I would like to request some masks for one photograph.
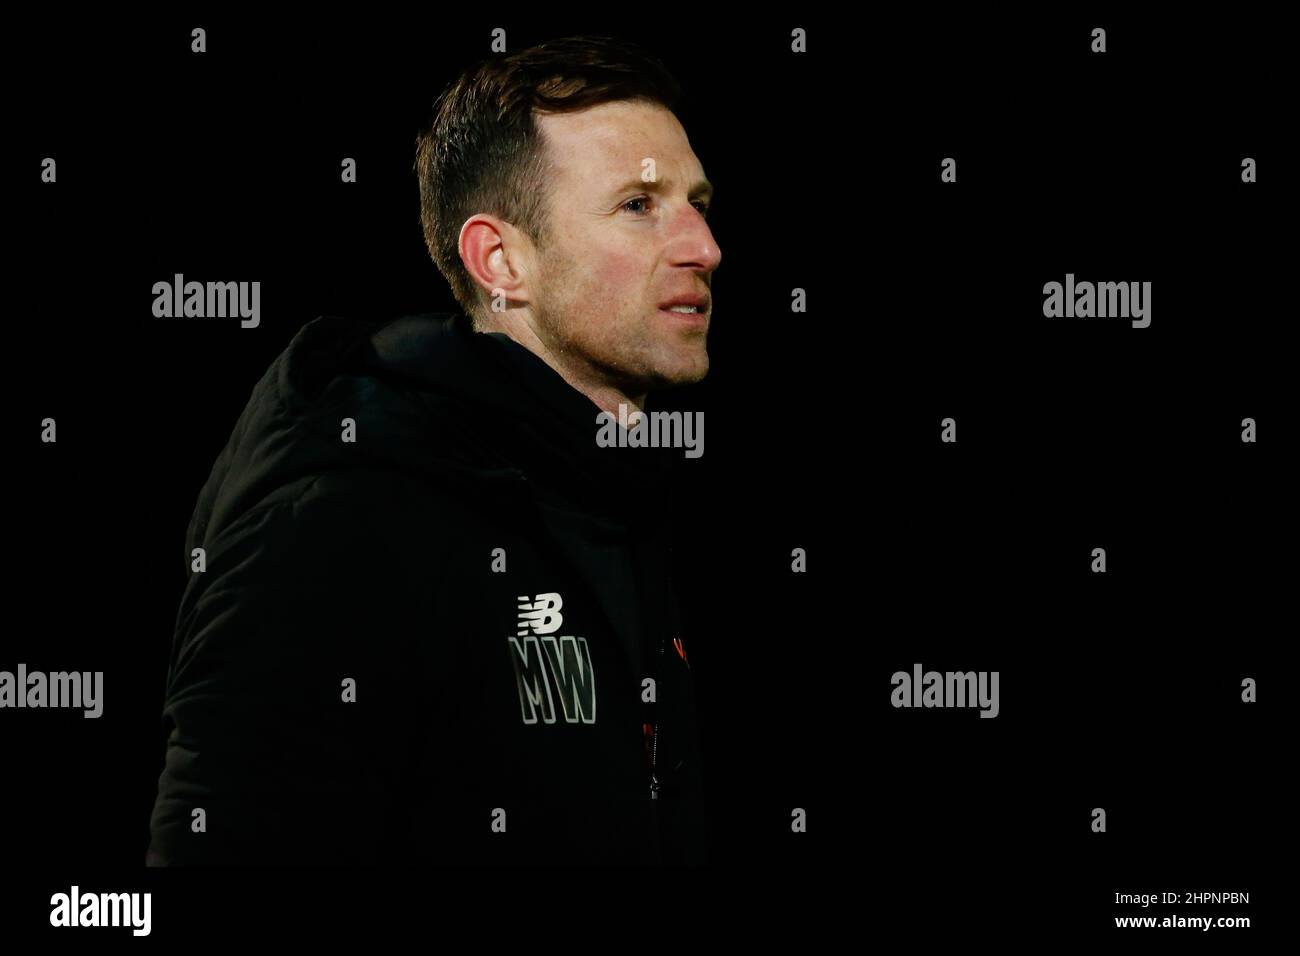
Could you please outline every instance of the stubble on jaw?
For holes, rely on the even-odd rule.
[[[681,345],[664,337],[662,329],[635,324],[625,333],[621,326],[602,328],[583,325],[591,317],[572,315],[583,298],[583,292],[552,298],[546,290],[575,290],[575,283],[587,279],[574,261],[549,242],[537,250],[538,282],[531,306],[533,332],[547,353],[544,357],[571,385],[604,388],[612,387],[632,398],[643,398],[649,392],[701,381],[708,373],[707,330],[683,330],[678,334],[691,341],[690,349],[701,352],[701,360],[688,360],[689,372],[677,373],[680,359],[674,354]],[[653,323],[661,318],[656,315],[642,320]],[[616,315],[603,317],[605,321],[621,319]]]

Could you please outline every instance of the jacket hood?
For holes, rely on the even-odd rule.
[[[326,315],[304,324],[256,385],[200,494],[189,531],[187,549],[204,545],[235,520],[289,484],[307,482],[329,469],[371,464],[413,470],[444,486],[505,503],[530,493],[556,507],[583,511],[623,526],[661,523],[669,506],[671,463],[668,449],[600,447],[596,441],[599,407],[531,352],[502,333],[476,333],[465,315],[429,313],[380,322]],[[356,442],[342,442],[343,418],[355,419]]]

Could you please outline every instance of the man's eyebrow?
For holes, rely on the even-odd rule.
[[[665,192],[671,187],[672,181],[668,179],[661,179],[649,182],[643,181],[639,178],[633,178],[610,192],[612,197],[631,190],[640,190],[659,193]],[[712,184],[706,179],[702,179],[692,185],[688,194],[688,198],[703,198],[711,201],[714,191]]]

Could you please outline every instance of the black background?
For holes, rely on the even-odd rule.
[[[1253,10],[1147,23],[1095,9],[1051,17],[925,12],[854,19],[805,8],[727,16],[657,7],[599,16],[488,11],[231,16],[215,12],[14,22],[6,178],[11,200],[6,392],[11,491],[9,611],[0,669],[104,671],[105,712],[4,711],[4,923],[18,932],[47,930],[51,892],[151,890],[155,938],[184,939],[258,925],[325,936],[403,925],[501,927],[499,916],[538,901],[565,940],[601,917],[654,944],[696,940],[695,914],[745,936],[780,922],[817,938],[1075,939],[1190,944],[1200,931],[1115,929],[1112,917],[1153,912],[1114,904],[1115,892],[1247,890],[1250,905],[1176,906],[1175,915],[1251,915],[1251,930],[1212,929],[1204,941],[1241,948],[1264,938],[1271,873],[1280,860],[1281,710],[1290,687],[1279,649],[1292,625],[1281,586],[1295,571],[1282,537],[1282,451],[1295,437],[1280,404],[1292,365],[1279,132],[1291,123],[1281,28]],[[635,38],[660,55],[688,89],[684,126],[718,194],[709,219],[721,249],[707,381],[663,398],[661,406],[706,411],[705,456],[680,462],[682,584],[698,683],[715,841],[711,874],[544,878],[503,875],[146,872],[142,864],[164,743],[160,717],[173,623],[186,574],[184,534],[198,491],[256,380],[302,324],[323,313],[381,316],[456,308],[422,243],[412,152],[435,95],[462,68],[485,54],[499,25],[512,51],[569,32]],[[1002,713],[892,708],[889,675],[917,662],[936,670],[999,670]],[[153,318],[151,284],[185,278],[262,282],[262,323]],[[1077,280],[1152,282],[1152,322],[1044,319],[1042,285]],[[338,181],[341,157],[358,160],[358,184]],[[808,30],[808,54],[789,52],[791,28]],[[43,157],[57,158],[58,184],[39,182]],[[939,442],[940,420],[957,419],[958,444]],[[1242,678],[1259,680],[1259,703],[1241,703]],[[808,833],[790,833],[791,808],[807,809]],[[189,52],[193,26],[207,29],[208,53]],[[58,444],[38,440],[44,417],[58,420]],[[1106,27],[1108,52],[1090,53],[1092,27]],[[1240,182],[1244,156],[1258,160],[1259,183]],[[1107,549],[1108,573],[1090,572],[1092,548]],[[957,159],[958,182],[940,183],[940,161]],[[790,572],[793,547],[807,549],[808,573]],[[1240,442],[1242,418],[1258,421],[1258,443]],[[1091,833],[1091,808],[1106,808],[1108,832]],[[789,312],[793,288],[807,290],[808,312]]]

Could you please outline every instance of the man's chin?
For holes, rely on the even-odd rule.
[[[709,359],[706,351],[698,357],[680,363],[669,369],[661,369],[659,388],[669,388],[690,385],[700,382],[706,377],[709,370]]]

